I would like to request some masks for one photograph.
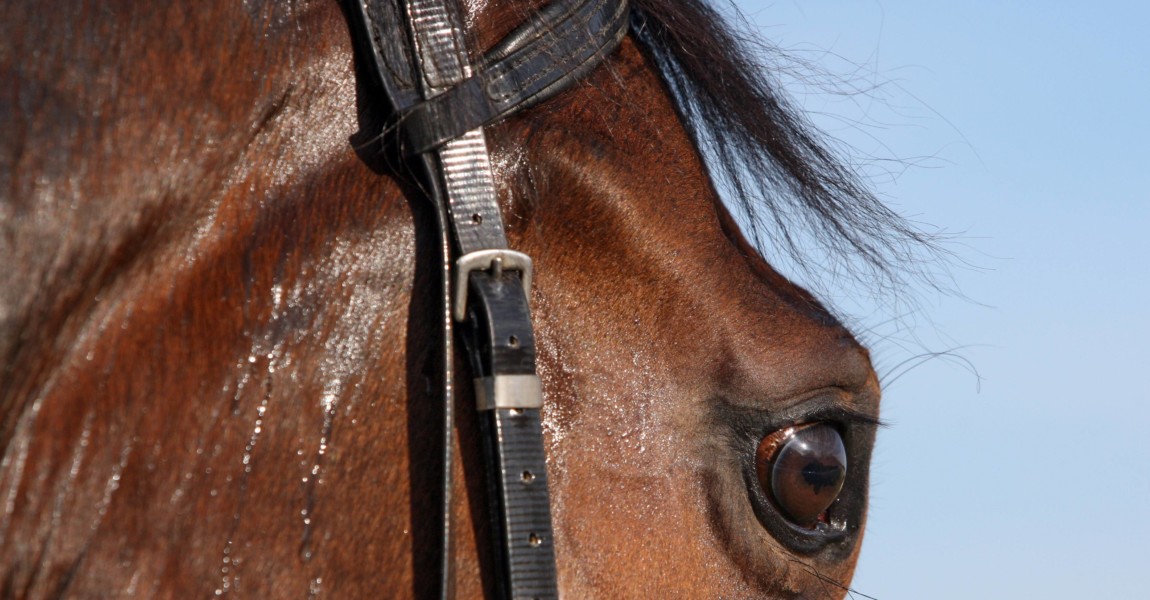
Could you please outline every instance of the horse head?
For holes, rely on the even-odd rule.
[[[0,27],[3,34],[0,163],[0,240],[10,273],[0,300],[0,588],[6,596],[98,595],[425,596],[438,589],[440,480],[441,300],[436,214],[396,146],[344,5],[317,0],[290,2],[58,5],[12,2]],[[543,421],[559,587],[569,597],[842,597],[859,552],[880,390],[866,350],[818,300],[772,268],[722,203],[699,149],[706,120],[756,94],[723,87],[753,81],[734,49],[717,47],[732,37],[708,8],[692,1],[636,1],[631,32],[600,65],[556,96],[485,128],[493,175],[510,244],[535,260],[531,302],[544,400]],[[456,407],[454,590],[458,597],[478,597],[494,587],[484,480],[469,369],[459,352]],[[783,105],[744,107],[734,116],[785,189],[815,200],[850,187]],[[474,52],[491,47],[544,3],[468,0],[460,9]]]

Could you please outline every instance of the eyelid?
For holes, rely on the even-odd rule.
[[[723,402],[737,408],[764,411],[775,413],[788,413],[809,404],[824,406],[834,405],[841,409],[862,415],[877,414],[878,405],[877,397],[866,391],[853,391],[848,388],[837,386],[825,386],[806,390],[800,393],[784,397],[764,397],[753,393],[749,390],[741,390],[737,393],[722,393]]]
[[[802,342],[799,349],[780,354],[772,348],[760,348],[758,352],[737,351],[733,348],[745,348],[736,344],[720,353],[721,375],[716,392],[722,395],[774,408],[784,408],[811,395],[833,390],[855,397],[865,403],[875,404],[879,390],[878,379],[871,365],[869,354],[841,325],[812,334],[812,340]],[[725,332],[733,341],[746,338],[747,348],[753,348],[761,341],[757,335],[749,334],[743,329]]]
[[[716,400],[713,407],[721,424],[728,426],[743,440],[752,440],[756,445],[763,435],[787,427],[815,421],[825,421],[838,422],[845,426],[862,426],[881,427],[886,425],[872,412],[857,409],[870,403],[859,402],[855,395],[839,388],[824,388],[807,393],[787,401],[783,406],[767,406],[757,403],[723,397]],[[873,410],[877,412],[877,404]]]

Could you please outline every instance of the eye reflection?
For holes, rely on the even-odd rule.
[[[813,527],[837,498],[845,480],[847,464],[846,451],[840,434],[833,426],[817,423],[784,429],[768,435],[760,442],[756,455],[757,476],[762,489],[770,495],[781,512],[796,524],[806,527]]]

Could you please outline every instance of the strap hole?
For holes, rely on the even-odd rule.
[[[542,543],[542,538],[534,533],[531,533],[528,538],[528,541],[531,547],[538,548]]]
[[[517,336],[513,335],[508,338],[508,345],[512,348],[519,348],[519,340]]]
[[[483,217],[479,213],[475,213],[471,216],[471,220],[474,225],[480,225],[483,221]]]
[[[525,485],[531,484],[535,480],[535,476],[530,470],[526,470],[521,473],[521,482]]]

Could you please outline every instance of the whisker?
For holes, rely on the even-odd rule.
[[[878,598],[863,593],[830,577],[824,575],[814,566],[801,560],[792,558],[791,561],[797,564],[823,584],[824,588],[828,587],[841,591],[846,591],[848,598],[862,598],[868,600],[879,600]],[[831,597],[832,593],[828,591],[826,596]]]

